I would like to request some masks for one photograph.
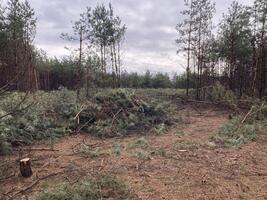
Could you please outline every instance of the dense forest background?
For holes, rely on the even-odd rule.
[[[33,45],[36,32],[36,19],[34,11],[27,1],[9,0],[6,6],[1,5],[0,14],[0,67],[1,75],[0,82],[1,90],[18,90],[22,91],[47,90],[54,90],[62,86],[73,89],[86,88],[98,87],[165,88],[171,87],[178,88],[187,88],[187,95],[190,89],[196,89],[196,98],[200,99],[204,96],[202,90],[218,82],[234,92],[240,97],[245,95],[263,98],[266,94],[267,65],[266,60],[267,56],[267,27],[266,23],[267,15],[267,2],[263,0],[255,0],[254,5],[250,7],[234,1],[228,11],[224,14],[219,24],[215,24],[213,18],[215,11],[215,4],[210,0],[196,1],[198,0],[185,1],[184,21],[178,24],[176,28],[178,33],[177,40],[178,54],[183,55],[187,58],[185,73],[170,77],[164,73],[153,74],[149,72],[143,75],[136,73],[128,73],[123,70],[121,49],[127,27],[115,13],[112,6],[98,5],[94,8],[89,7],[80,15],[80,19],[72,23],[73,33],[62,33],[61,38],[74,45],[70,50],[71,56],[63,58],[49,58],[44,51],[38,49]]]

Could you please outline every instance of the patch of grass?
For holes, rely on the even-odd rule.
[[[150,152],[142,151],[138,151],[134,153],[133,156],[139,160],[141,160],[146,161],[151,160],[151,156]]]
[[[136,195],[132,193],[126,184],[112,176],[108,175],[102,175],[95,178],[72,185],[68,183],[61,183],[58,187],[51,189],[47,189],[43,192],[36,195],[35,200],[86,200],[115,199],[113,200],[122,199],[135,200],[140,199]]]
[[[143,148],[148,146],[147,140],[143,137],[142,137],[140,138],[139,138],[136,140],[132,142],[127,145],[127,149],[130,150],[138,147],[142,147]]]
[[[93,148],[84,144],[82,144],[80,149],[80,153],[83,155],[93,157],[91,158],[99,157],[101,155],[100,148]]]
[[[177,153],[173,152],[168,152],[163,148],[155,148],[150,154],[154,156],[159,156],[166,159],[177,160],[182,160],[178,155],[177,157]]]
[[[113,146],[112,150],[114,155],[118,157],[121,155],[122,150],[123,146],[120,144],[117,143],[113,144]]]
[[[154,150],[151,152],[151,154],[156,155],[163,157],[167,157],[168,155],[165,149],[163,148],[158,148]]]
[[[175,134],[175,135],[179,137],[185,135],[185,132],[182,130],[177,130]]]
[[[200,146],[201,145],[193,142],[187,141],[178,141],[175,145],[175,149],[178,150],[185,150],[194,151],[198,149],[199,149]]]
[[[11,149],[11,147],[9,143],[7,141],[5,135],[0,132],[0,155],[4,155],[9,153]]]
[[[161,135],[165,133],[166,131],[166,126],[163,122],[162,124],[160,124],[154,128],[154,132],[155,131],[157,135]]]

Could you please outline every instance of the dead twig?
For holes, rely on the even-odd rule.
[[[79,116],[81,113],[86,107],[83,107],[87,104],[85,102],[81,107],[81,109],[76,115],[74,118],[76,120]]]
[[[13,188],[7,192],[6,193],[2,193],[3,195],[9,197],[7,198],[11,198],[10,194],[14,191],[17,190],[17,187],[15,187]]]
[[[85,127],[94,120],[95,117],[93,117],[89,120],[76,131],[76,133],[78,133]]]
[[[0,182],[6,181],[7,180],[15,176],[15,172],[13,171],[14,172],[10,175],[5,177],[0,177]]]
[[[116,120],[117,115],[121,113],[120,112],[124,109],[122,107],[117,113],[113,115],[112,125],[113,125],[115,120]]]
[[[14,151],[51,151],[56,152],[60,151],[60,150],[48,148],[30,148],[26,149],[20,148],[22,149],[14,149]]]
[[[28,186],[17,192],[11,196],[10,197],[9,199],[13,199],[20,194],[23,193],[27,192],[29,190],[35,186],[41,181],[51,177],[54,176],[58,175],[59,174],[63,173],[63,171],[59,171],[61,172],[56,172],[45,176],[40,178],[39,178],[31,184]]]
[[[247,119],[251,114],[253,110],[254,107],[252,106],[248,113],[247,113],[241,122],[241,125],[244,124]]]

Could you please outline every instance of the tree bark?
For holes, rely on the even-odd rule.
[[[22,176],[22,177],[27,178],[31,176],[32,176],[32,174],[31,163],[30,158],[26,158],[21,160],[20,161],[20,172]]]

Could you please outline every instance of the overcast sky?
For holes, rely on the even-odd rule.
[[[85,10],[86,6],[94,6],[98,3],[108,4],[110,2],[112,3],[116,14],[120,16],[122,20],[127,26],[127,32],[125,38],[124,46],[123,63],[124,67],[127,71],[143,73],[148,69],[154,73],[159,72],[166,72],[170,74],[175,72],[180,73],[184,71],[182,58],[176,55],[176,49],[175,40],[177,36],[175,28],[176,24],[182,19],[180,12],[183,8],[184,0],[96,0],[29,0],[36,13],[38,19],[37,30],[37,34],[35,42],[38,48],[42,48],[47,52],[49,56],[63,56],[69,54],[64,48],[67,42],[60,39],[60,33],[71,32],[71,21],[77,20],[81,12]],[[215,0],[217,12],[214,21],[218,21],[224,11],[225,13],[233,0]],[[249,5],[253,0],[238,0],[238,2]]]

